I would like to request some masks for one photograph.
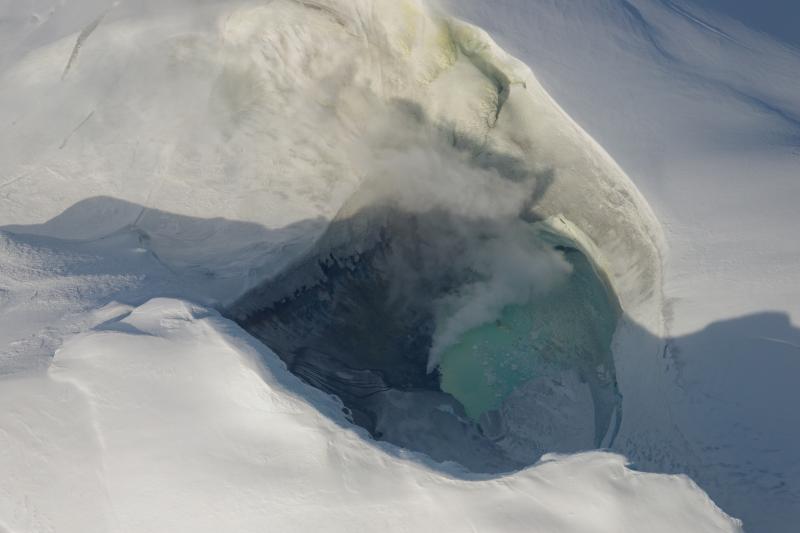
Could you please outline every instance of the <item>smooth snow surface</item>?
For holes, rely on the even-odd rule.
[[[443,7],[492,34],[438,12],[416,0],[222,1],[6,0],[0,11],[0,531],[544,531],[548,532],[741,531],[740,516],[750,531],[789,532],[800,521],[799,354],[800,250],[797,245],[800,151],[800,57],[795,50],[678,0],[459,0]],[[554,287],[568,270],[557,255],[537,255],[503,231],[523,220],[562,236],[588,256],[619,299],[622,314],[611,345],[623,405],[612,451],[553,456],[513,474],[485,476],[380,442],[349,422],[337,400],[299,381],[272,352],[214,309],[254,310],[264,302],[246,300],[315,251],[367,246],[376,230],[355,215],[377,206],[415,215],[434,212],[486,226],[458,237],[495,246],[437,258],[457,265],[473,261],[478,281],[455,299],[456,313],[443,313],[434,334],[445,346],[500,314],[533,287]],[[556,393],[582,413],[589,399],[581,384],[565,377],[561,391],[533,385],[516,391],[515,402]],[[427,370],[435,371],[444,350],[432,350]],[[544,414],[533,432],[547,432],[551,422]],[[565,426],[579,438],[585,426]]]
[[[106,306],[94,315],[99,324],[93,331],[73,338],[59,350],[46,374],[3,380],[0,396],[2,401],[3,453],[0,457],[0,511],[6,531],[209,531],[531,531],[637,532],[646,523],[650,531],[736,531],[736,526],[687,477],[647,474],[626,469],[623,457],[599,452],[570,456],[550,456],[532,469],[499,479],[435,474],[421,458],[365,440],[345,419],[335,401],[291,376],[274,356],[237,327],[214,312],[176,300],[155,299],[135,309],[119,305]]]

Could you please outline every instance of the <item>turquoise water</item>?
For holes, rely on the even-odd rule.
[[[473,419],[488,411],[498,409],[509,395],[521,385],[537,377],[556,376],[565,371],[574,371],[591,387],[595,404],[597,431],[605,431],[611,417],[617,395],[611,343],[620,313],[616,298],[585,256],[577,250],[568,247],[563,253],[574,269],[567,282],[543,296],[537,297],[526,304],[506,307],[495,322],[485,324],[469,331],[441,354],[441,388],[459,400]]]

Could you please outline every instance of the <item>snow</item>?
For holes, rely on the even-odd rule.
[[[532,72],[471,25],[441,20],[417,2],[128,2],[31,0],[0,5],[0,360],[0,531],[398,530],[711,531],[740,531],[737,515],[750,530],[785,532],[800,519],[800,440],[797,390],[800,301],[798,228],[800,109],[800,53],[687,1],[626,0],[450,2],[446,9],[484,28]],[[536,214],[576,237],[609,277],[627,314],[615,337],[614,353],[624,402],[622,427],[612,450],[626,456],[597,452],[552,457],[515,474],[482,478],[375,441],[347,421],[335,400],[295,379],[271,352],[214,310],[282,271],[312,245],[332,220],[378,198],[495,213],[515,209],[518,194],[537,193],[541,178],[555,168],[555,178],[540,197]],[[469,167],[457,151],[434,141],[444,123],[456,144],[481,141],[485,167]],[[490,169],[535,174],[538,179],[498,190]],[[420,139],[395,113],[398,100],[422,117],[427,134]],[[371,172],[384,176],[370,189],[362,185]]]
[[[119,304],[104,307],[95,319],[101,322],[90,331],[72,338],[59,350],[46,374],[3,382],[0,423],[4,430],[0,469],[11,474],[0,479],[0,514],[4,528],[11,531],[279,531],[351,531],[355,529],[398,531],[471,530],[529,531],[532,526],[544,531],[637,531],[646,523],[649,531],[732,531],[738,528],[687,477],[649,474],[626,469],[623,457],[600,452],[568,456],[549,456],[532,469],[493,480],[454,471],[448,476],[431,471],[424,459],[367,439],[348,423],[332,398],[301,383],[265,348],[216,312],[176,300],[159,298],[133,309]]]
[[[719,13],[704,10],[690,1],[582,1],[569,3],[502,0],[491,4],[477,1],[447,3],[451,11],[488,29],[504,48],[528,63],[554,98],[619,162],[653,207],[666,235],[664,286],[666,328],[662,377],[647,385],[660,392],[648,398],[665,406],[661,416],[653,406],[633,429],[628,411],[617,448],[646,469],[688,472],[722,505],[755,531],[791,531],[800,518],[800,431],[800,415],[794,407],[800,400],[797,388],[787,385],[787,376],[797,376],[800,303],[798,228],[800,224],[800,149],[800,55],[796,48],[753,31]],[[665,460],[661,450],[643,449],[641,435],[624,442],[626,430],[642,431],[646,417],[669,429],[665,438],[677,449]],[[759,19],[783,17],[782,10],[768,10],[765,3],[715,2],[721,9],[737,16],[744,9],[759,10]]]

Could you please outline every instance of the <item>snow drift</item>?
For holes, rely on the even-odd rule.
[[[533,523],[548,531],[637,531],[644,522],[653,530],[731,531],[740,528],[684,476],[633,472],[619,456],[597,452],[553,457],[506,476],[484,476],[372,439],[342,412],[342,404],[291,376],[275,354],[209,308],[216,307],[242,321],[277,298],[318,284],[320,259],[333,253],[343,266],[381,241],[380,229],[443,213],[445,242],[454,234],[469,254],[426,254],[428,267],[450,262],[469,282],[435,300],[429,350],[417,370],[422,381],[447,362],[450,346],[489,322],[514,323],[507,315],[533,294],[557,294],[584,266],[595,286],[608,291],[611,312],[576,322],[577,331],[613,320],[606,340],[612,405],[598,422],[598,394],[582,392],[580,379],[565,375],[560,389],[541,383],[510,392],[506,423],[520,423],[524,445],[555,427],[540,453],[571,442],[566,451],[612,444],[651,470],[700,473],[707,457],[682,437],[672,408],[686,401],[664,362],[663,236],[650,208],[619,166],[554,101],[527,67],[500,49],[485,32],[414,1],[298,2],[279,0],[265,4],[229,2],[14,4],[9,16],[18,23],[1,44],[0,119],[10,126],[0,132],[2,263],[0,267],[4,406],[0,421],[9,452],[0,457],[8,482],[0,487],[0,524],[12,530],[170,530],[353,529],[528,529]],[[566,427],[557,409],[541,408],[535,424],[512,415],[546,393],[582,422]],[[631,3],[608,1],[637,21],[648,21]],[[86,498],[99,503],[93,512],[77,515],[70,507]],[[353,373],[348,382],[373,388],[378,381]],[[653,29],[642,22],[632,36],[650,35]],[[437,398],[431,412],[453,412]],[[732,478],[707,476],[711,488]]]

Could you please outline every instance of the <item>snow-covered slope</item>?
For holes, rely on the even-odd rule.
[[[659,419],[686,448],[676,464],[618,440],[619,448],[647,468],[687,471],[726,509],[743,518],[753,531],[791,531],[800,520],[800,422],[798,389],[790,384],[800,373],[800,283],[797,229],[800,225],[800,53],[790,45],[772,40],[719,13],[704,11],[691,1],[584,1],[574,2],[501,0],[497,2],[451,2],[454,12],[487,28],[505,48],[526,61],[555,99],[615,157],[655,209],[667,237],[664,295],[667,332],[663,363],[669,388],[656,395],[660,403],[671,397],[667,419]],[[763,14],[762,18],[790,16],[794,7]],[[748,9],[766,9],[766,4],[753,2]]]
[[[298,381],[274,356],[237,327],[214,312],[175,300],[155,299],[135,309],[118,305],[106,307],[93,314],[99,325],[91,332],[74,338],[58,352],[47,374],[2,381],[3,453],[0,457],[0,511],[4,529],[10,531],[288,531],[351,531],[355,529],[395,531],[559,531],[636,532],[646,523],[648,531],[733,531],[737,528],[687,477],[647,474],[627,469],[623,457],[597,452],[565,457],[551,456],[532,469],[498,479],[435,474],[422,459],[367,439],[346,420],[334,399]]]
[[[455,2],[446,8],[490,31],[500,44],[533,67],[533,73],[475,27],[437,14],[418,2],[379,0],[304,2],[112,2],[84,0],[70,2],[9,2],[0,8],[4,32],[0,48],[0,296],[1,452],[0,525],[11,531],[342,530],[468,530],[642,531],[734,531],[740,528],[683,475],[687,473],[728,512],[756,530],[783,531],[797,520],[799,485],[796,399],[798,332],[784,315],[748,315],[776,309],[797,320],[798,254],[792,235],[797,219],[798,57],[795,51],[674,2],[644,0]],[[634,472],[621,456],[597,452],[554,457],[514,474],[483,478],[373,440],[346,419],[336,401],[293,377],[272,353],[215,311],[302,258],[332,221],[355,220],[363,207],[385,204],[413,213],[436,210],[492,222],[515,216],[538,221],[584,250],[616,292],[624,313],[613,348],[622,400],[622,425],[612,448],[636,461]],[[507,274],[500,261],[478,256],[490,281]],[[555,103],[562,104],[627,170],[632,182],[609,155]],[[345,235],[357,243],[370,229]]]

